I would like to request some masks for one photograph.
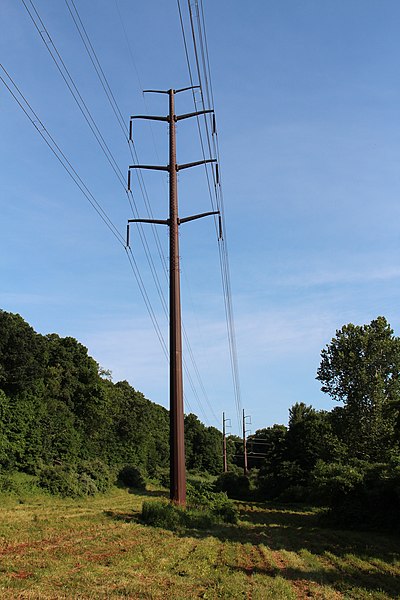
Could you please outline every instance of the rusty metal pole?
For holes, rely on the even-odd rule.
[[[227,454],[226,435],[226,427],[225,425],[226,421],[225,417],[225,413],[223,411],[223,471],[225,474],[228,470],[227,465]]]
[[[244,459],[244,474],[246,477],[248,472],[247,453],[246,432],[245,413],[244,408],[243,410],[243,439]]]
[[[186,506],[186,479],[185,458],[182,359],[181,313],[180,290],[179,245],[179,225],[194,220],[213,215],[221,216],[219,211],[214,211],[192,215],[184,218],[179,219],[178,208],[177,183],[177,174],[178,170],[217,161],[211,158],[179,165],[176,161],[176,121],[214,112],[210,110],[203,110],[177,116],[175,112],[174,99],[176,93],[192,89],[199,85],[175,90],[143,90],[146,92],[168,94],[169,98],[169,116],[135,115],[130,119],[144,119],[160,121],[165,121],[169,123],[169,166],[133,164],[129,166],[128,177],[128,192],[131,184],[130,169],[151,169],[169,172],[169,198],[170,202],[169,219],[144,219],[140,218],[128,219],[127,240],[127,247],[129,247],[129,223],[146,223],[169,225],[170,243],[170,342],[170,499],[177,504]],[[132,138],[132,126],[130,125],[130,141]],[[222,235],[220,225],[220,237]]]
[[[176,132],[176,118],[174,104],[174,89],[168,90],[169,98],[169,197],[170,202],[169,223],[170,245],[170,437],[170,475],[171,479],[170,496],[171,500],[180,505],[185,506],[186,502],[186,481],[184,435],[183,379],[182,372],[181,304],[180,299],[179,235],[178,199],[177,192]]]

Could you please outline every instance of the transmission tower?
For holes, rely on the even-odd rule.
[[[128,172],[128,190],[130,190],[131,169],[148,169],[165,171],[169,172],[169,218],[165,220],[157,219],[128,219],[127,243],[129,247],[129,223],[135,222],[159,224],[163,224],[169,226],[169,267],[170,281],[169,285],[170,343],[170,499],[177,504],[185,506],[186,502],[186,483],[185,460],[183,388],[182,365],[181,305],[180,294],[179,241],[178,229],[181,224],[210,215],[219,215],[219,230],[222,237],[220,211],[215,211],[198,214],[183,218],[179,218],[178,208],[177,177],[178,171],[191,167],[207,163],[216,163],[216,159],[206,159],[190,163],[178,165],[176,161],[176,123],[184,119],[214,112],[213,110],[205,110],[179,115],[175,115],[175,94],[199,87],[194,86],[175,90],[144,90],[145,93],[160,93],[169,95],[169,114],[165,116],[136,115],[131,117],[130,126],[130,139],[132,139],[132,119],[143,119],[168,122],[169,126],[169,162],[168,166],[148,165],[130,165]]]

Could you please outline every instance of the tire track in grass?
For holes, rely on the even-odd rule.
[[[263,551],[266,556],[267,564],[269,563],[269,575],[277,578],[281,578],[287,581],[293,591],[293,596],[299,600],[303,600],[308,598],[338,600],[344,596],[330,587],[326,587],[325,584],[315,581],[315,572],[324,565],[312,555],[311,558],[306,554],[290,552],[286,550],[278,551],[267,548]],[[310,565],[313,569],[310,573]],[[311,559],[311,565],[308,564]]]
[[[338,573],[342,575],[342,581],[337,577],[333,584],[335,588],[342,586],[345,580],[346,586],[352,591],[347,593],[346,597],[353,598],[357,598],[371,597],[371,593],[376,594],[372,597],[384,599],[400,598],[400,579],[397,575],[390,577],[386,576],[375,566],[369,561],[364,561],[352,555],[344,555],[342,558],[330,552],[325,552],[324,556],[330,563],[334,565]]]
[[[252,590],[253,583],[252,576],[254,570],[253,547],[251,544],[243,544],[239,542],[219,542],[214,568],[216,586],[215,589],[216,595],[211,597],[236,598],[252,600],[253,597]]]
[[[24,550],[30,551],[39,548],[43,551],[54,551],[56,548],[61,547],[62,542],[73,540],[75,543],[83,541],[91,541],[100,535],[81,536],[77,537],[75,533],[70,533],[69,535],[59,536],[27,542],[23,542],[16,544],[6,544],[4,547],[0,549],[0,555],[7,556],[5,555],[14,554],[22,556],[24,554]]]
[[[253,596],[253,590],[254,586],[253,575],[255,568],[254,551],[254,547],[249,544],[245,544],[239,548],[240,552],[238,559],[238,566],[245,574],[247,578],[247,585],[246,596],[247,600],[252,600]]]

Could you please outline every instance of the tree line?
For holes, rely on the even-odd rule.
[[[340,524],[348,526],[384,526],[399,530],[400,492],[400,342],[384,317],[378,317],[369,324],[360,326],[350,324],[337,331],[335,336],[321,352],[321,362],[316,375],[322,390],[340,404],[330,411],[318,410],[301,402],[294,404],[289,411],[288,426],[276,425],[259,430],[247,439],[250,476],[248,480],[233,474],[226,476],[226,487],[238,490],[241,482],[241,495],[247,495],[252,482],[258,498],[286,502],[305,502],[330,506],[329,516]],[[242,440],[235,439],[235,465],[243,465]]]
[[[89,356],[86,348],[71,336],[63,338],[55,334],[40,335],[19,315],[0,310],[0,473],[22,472],[38,476],[40,481],[57,492],[57,484],[65,491],[79,491],[79,483],[90,491],[95,489],[94,482],[100,485],[128,466],[135,467],[144,478],[167,478],[169,470],[169,413],[165,408],[150,401],[125,381],[113,383],[109,373],[103,369]],[[187,467],[215,474],[219,472],[222,449],[221,433],[215,428],[204,426],[192,413],[185,417]]]
[[[227,444],[229,471],[222,475],[222,434],[217,428],[204,426],[194,414],[185,415],[186,466],[189,471],[218,477],[216,487],[235,497],[284,502],[304,502],[329,506],[331,516],[346,525],[369,524],[397,528],[400,505],[400,341],[383,316],[366,325],[345,325],[322,351],[317,377],[323,391],[339,404],[329,411],[318,410],[299,401],[290,408],[287,426],[279,424],[259,430],[247,439],[249,476],[240,475],[243,464],[243,440],[229,435]],[[151,401],[125,381],[113,383],[109,374],[90,357],[86,348],[73,338],[38,334],[21,316],[0,310],[0,489],[7,489],[7,475],[20,472],[35,476],[42,487],[66,495],[102,491],[122,473],[132,480],[154,479],[168,485],[169,469],[169,412]]]

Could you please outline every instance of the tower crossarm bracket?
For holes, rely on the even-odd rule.
[[[169,120],[169,116],[161,116],[141,115],[133,115],[129,118],[132,120],[133,119],[143,119],[150,120],[163,121],[168,122]]]
[[[194,161],[196,162],[187,163],[180,165],[176,165],[176,169],[177,171],[191,167],[196,166],[203,164],[215,162],[217,162],[217,160],[215,159],[204,159],[206,160]]]
[[[169,225],[169,220],[151,219],[146,219],[138,218],[136,219],[128,219],[128,223],[141,223],[160,224]]]
[[[147,169],[158,170],[167,171],[169,170],[169,166],[155,165],[131,165],[127,168],[132,169]]]
[[[212,109],[206,109],[208,110],[204,110],[193,112],[175,116],[175,120],[178,121],[188,118],[195,117],[193,116],[198,116],[203,114],[214,113],[214,110]]]
[[[221,211],[214,211],[210,212],[207,212],[190,216],[184,218],[180,218],[178,222],[180,224],[188,222],[194,220],[213,215],[219,215]]]

